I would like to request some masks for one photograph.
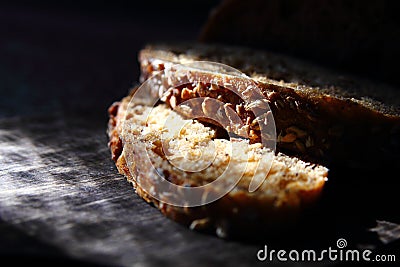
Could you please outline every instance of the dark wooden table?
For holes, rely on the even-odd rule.
[[[185,15],[183,23],[173,5],[166,15],[162,9],[150,18],[141,6],[136,8],[133,4],[108,7],[103,3],[100,9],[93,8],[90,0],[87,5],[80,7],[67,5],[63,8],[44,6],[0,5],[0,258],[9,259],[16,263],[60,264],[90,266],[247,266],[267,264],[256,259],[256,252],[266,244],[276,249],[308,248],[318,249],[334,246],[337,239],[343,236],[353,247],[369,247],[387,252],[393,250],[394,246],[384,246],[368,228],[375,226],[375,219],[399,222],[396,191],[386,178],[377,185],[365,185],[363,173],[354,174],[343,171],[333,171],[324,196],[319,206],[305,213],[303,222],[299,224],[296,235],[262,236],[255,240],[222,240],[211,235],[194,232],[165,218],[155,209],[137,197],[132,188],[118,172],[110,158],[106,137],[107,109],[112,102],[123,97],[138,80],[137,52],[147,42],[177,40],[194,40],[206,16],[210,5],[196,3],[199,14]],[[299,265],[309,265],[305,261]],[[286,263],[293,266],[299,263]],[[186,7],[186,11],[194,9]]]

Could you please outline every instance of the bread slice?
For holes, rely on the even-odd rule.
[[[206,125],[196,120],[186,119],[174,111],[163,102],[154,107],[138,104],[130,103],[133,93],[119,102],[113,104],[109,109],[110,118],[108,132],[110,139],[109,145],[118,170],[122,174],[132,183],[138,195],[156,207],[168,217],[193,229],[213,231],[220,237],[226,237],[236,233],[246,234],[263,229],[288,229],[283,226],[292,224],[301,210],[313,204],[320,194],[327,178],[328,168],[304,162],[294,157],[289,157],[281,153],[272,158],[264,157],[272,152],[257,143],[250,145],[246,139],[227,139],[219,136],[216,127]],[[179,198],[179,194],[171,195],[169,191],[161,192],[158,184],[161,178],[177,185],[191,187],[198,187],[215,181],[228,168],[230,174],[225,176],[224,182],[207,191],[202,192],[203,197],[226,190],[224,183],[229,183],[232,176],[239,175],[241,179],[233,189],[218,200],[198,207],[176,206],[169,204],[172,198]],[[200,171],[182,170],[187,163],[179,154],[183,152],[187,153],[185,158],[192,158],[197,165],[208,166]],[[265,179],[259,188],[251,194],[248,189],[250,181],[255,174]],[[228,153],[232,144],[239,148],[237,153]],[[184,130],[176,130],[173,125],[185,125]],[[156,190],[161,199],[154,198]],[[168,133],[167,137],[163,138],[164,133]],[[203,152],[199,159],[199,151]]]
[[[277,150],[298,157],[304,160],[332,166],[342,165],[365,168],[381,168],[386,165],[393,166],[399,160],[400,112],[400,92],[394,88],[353,77],[342,75],[315,65],[282,55],[238,47],[219,46],[194,43],[192,44],[168,44],[150,45],[140,51],[139,58],[142,73],[141,80],[145,80],[156,72],[175,64],[204,60],[224,63],[240,70],[256,81],[264,96],[268,101],[274,117],[278,136]],[[211,93],[211,88],[206,85],[201,90],[188,97],[217,97],[224,93],[223,88],[216,92]],[[183,101],[181,89],[174,94],[174,105]],[[260,137],[254,132],[254,140]],[[231,103],[235,106],[239,103]]]

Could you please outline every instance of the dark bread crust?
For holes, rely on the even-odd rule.
[[[195,60],[205,60],[223,63],[234,67],[262,83],[279,85],[293,90],[301,96],[316,101],[323,96],[328,96],[349,102],[353,102],[387,116],[400,116],[400,94],[398,89],[383,83],[379,83],[337,72],[312,63],[282,54],[236,46],[194,43],[174,43],[147,45],[139,54],[142,74],[141,81],[145,80],[153,71],[157,71],[164,64],[189,62]],[[156,60],[154,66],[148,66],[147,61]]]
[[[347,76],[344,76],[286,56],[237,47],[204,45],[200,44],[164,44],[148,46],[140,52],[139,59],[141,66],[143,81],[155,72],[176,63],[182,63],[197,60],[214,61],[230,65],[244,72],[255,80],[269,101],[274,116],[278,135],[278,150],[301,158],[305,160],[324,164],[374,168],[380,168],[384,165],[391,165],[399,159],[400,111],[400,99],[399,92],[394,88]],[[301,137],[292,137],[293,129],[299,129]]]

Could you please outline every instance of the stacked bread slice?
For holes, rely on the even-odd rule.
[[[141,81],[145,86],[150,99],[153,94],[159,95],[158,101],[137,101],[139,89],[132,90],[131,94],[109,108],[109,145],[118,170],[131,182],[140,196],[155,206],[168,217],[195,229],[213,230],[222,238],[235,231],[249,232],[255,229],[277,229],[294,222],[296,217],[304,208],[316,203],[328,176],[328,168],[346,165],[361,167],[380,167],[382,162],[389,162],[398,159],[398,141],[400,120],[398,107],[399,99],[395,90],[387,87],[349,78],[285,56],[236,47],[217,46],[194,44],[152,45],[140,50]],[[223,63],[238,69],[247,75],[246,79],[254,83],[255,89],[236,95],[221,84],[209,83],[216,77],[221,77],[231,87],[240,88],[242,77],[232,77],[215,69],[203,70],[188,69],[186,76],[192,76],[184,84],[176,85],[172,81],[181,77],[174,72],[164,76],[162,92],[157,82],[151,82],[151,78],[180,64],[188,64],[199,61],[209,61]],[[242,99],[250,92],[257,91],[269,106],[272,117],[265,124],[273,122],[276,129],[276,152],[263,142],[262,124],[250,110],[262,103],[255,98]],[[188,189],[198,188],[198,197],[201,201],[195,205],[188,200]],[[225,124],[206,117],[221,113],[228,122]],[[186,107],[184,102],[199,99],[198,109]],[[161,186],[165,181],[179,188],[175,191]],[[221,108],[212,106],[213,100],[221,102]],[[250,189],[253,179],[257,180],[257,187]],[[232,123],[231,116],[237,116],[237,123]]]

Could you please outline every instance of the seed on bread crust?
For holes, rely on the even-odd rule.
[[[215,102],[217,101],[208,97],[206,97],[202,103],[202,105],[201,103],[203,113],[208,117],[213,118],[217,111],[218,111],[219,105]]]
[[[280,139],[281,142],[290,143],[294,142],[295,141],[297,137],[296,138],[296,134],[292,133],[289,133],[287,134]]]
[[[297,140],[296,139],[295,144],[297,148],[301,153],[305,153],[306,152],[306,148],[305,146],[301,141]]]
[[[295,134],[297,138],[302,138],[306,136],[307,134],[308,133],[295,126],[291,126],[287,128],[286,127],[286,132],[290,133],[294,133]]]
[[[192,221],[189,227],[192,230],[202,230],[210,227],[211,222],[210,218],[204,218],[202,219],[197,219]]]

